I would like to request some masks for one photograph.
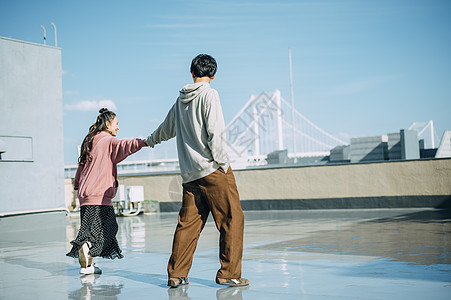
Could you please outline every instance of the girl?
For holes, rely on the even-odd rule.
[[[102,108],[95,124],[90,127],[87,135],[83,141],[78,162],[79,166],[74,181],[74,189],[77,190],[81,208],[80,213],[81,225],[76,239],[70,243],[74,246],[67,255],[74,258],[78,257],[81,268],[79,274],[100,274],[101,270],[92,264],[92,258],[98,256],[111,259],[123,257],[116,238],[118,227],[112,201],[116,193],[118,186],[116,165],[130,155],[138,151],[143,147],[147,145],[145,141],[140,139],[124,140],[118,140],[116,136],[119,126],[115,113],[105,108]]]

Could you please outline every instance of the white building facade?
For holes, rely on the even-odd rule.
[[[0,37],[0,216],[28,213],[32,212],[61,211],[65,209],[64,198],[63,120],[62,97],[62,70],[61,49],[53,47]]]

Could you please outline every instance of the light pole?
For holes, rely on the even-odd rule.
[[[43,37],[44,41],[44,45],[46,45],[46,31],[44,26],[42,24],[41,27],[43,30],[43,35],[44,33]]]
[[[55,43],[55,48],[57,48],[57,30],[55,25],[52,21],[51,24],[52,25],[54,29]]]

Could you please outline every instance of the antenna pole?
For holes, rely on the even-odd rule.
[[[57,48],[57,32],[55,24],[52,22],[51,21],[51,25],[52,25],[54,29],[55,43],[55,48]]]
[[[289,48],[289,58],[290,78],[290,94],[291,98],[292,114],[292,131],[293,145],[294,157],[294,161],[295,163],[297,159],[296,154],[297,150],[296,149],[296,145],[295,126],[295,115],[294,108],[295,110],[294,103],[294,96],[293,87],[292,68],[292,63],[291,52],[291,48]]]
[[[435,148],[435,136],[434,131],[433,120],[430,120],[429,123],[430,127],[430,131],[432,143],[432,148]]]
[[[46,45],[46,31],[44,26],[42,24],[41,27],[43,29],[44,37],[43,35],[44,45]]]

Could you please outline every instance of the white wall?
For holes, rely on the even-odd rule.
[[[0,37],[0,150],[4,152],[0,161],[0,214],[29,211],[49,210],[64,208],[64,178],[62,100],[62,78],[61,49]]]

